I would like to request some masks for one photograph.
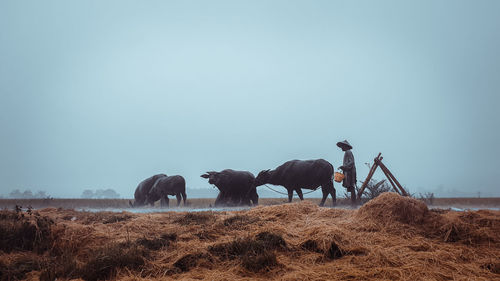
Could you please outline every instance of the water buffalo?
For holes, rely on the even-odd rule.
[[[177,199],[177,206],[179,206],[182,198],[184,205],[186,205],[186,198],[187,198],[185,190],[186,188],[185,179],[181,176],[175,175],[173,176],[168,176],[159,178],[154,184],[150,191],[147,199],[150,203],[155,204],[153,203],[161,198],[161,206],[169,207],[169,200],[168,195],[175,195]]]
[[[300,160],[293,160],[286,162],[274,170],[265,170],[260,172],[255,180],[255,185],[258,186],[265,184],[282,185],[287,189],[289,202],[291,202],[293,195],[294,189],[302,201],[304,197],[300,188],[313,190],[321,186],[323,195],[320,206],[323,206],[328,195],[331,194],[334,205],[336,201],[336,196],[332,178],[334,171],[333,167],[328,161],[321,159],[316,160],[308,160],[304,161]]]
[[[130,206],[135,207],[139,207],[145,205],[149,203],[148,196],[151,189],[157,180],[161,178],[167,176],[164,174],[157,174],[142,181],[137,187],[134,194],[134,196],[135,200],[133,204],[130,200],[129,202]]]
[[[254,205],[258,205],[258,196],[254,182],[255,179],[253,174],[247,171],[238,171],[227,169],[220,172],[211,171],[200,176],[207,179],[208,179],[210,184],[214,184],[218,188],[220,192],[215,202],[215,206],[228,205],[250,205],[250,200]]]

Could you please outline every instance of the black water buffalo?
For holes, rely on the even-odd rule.
[[[142,181],[137,187],[134,194],[135,201],[133,203],[129,201],[129,204],[133,207],[139,207],[145,205],[149,203],[148,196],[151,189],[155,183],[159,178],[166,177],[166,175],[164,174],[157,174]]]
[[[161,201],[161,206],[169,207],[169,200],[168,195],[175,195],[177,199],[177,206],[179,206],[182,198],[184,205],[186,205],[186,194],[185,190],[186,188],[185,179],[181,176],[175,175],[173,176],[168,176],[159,178],[154,184],[150,191],[148,195],[148,201],[153,204],[156,201],[160,199]]]
[[[258,205],[258,196],[254,182],[255,179],[253,174],[247,171],[238,171],[227,169],[220,172],[211,171],[200,176],[209,179],[209,183],[215,185],[220,191],[220,192],[215,202],[215,206],[228,205],[250,205],[250,200],[254,205]]]
[[[300,188],[313,190],[321,186],[323,195],[320,206],[323,206],[328,195],[331,194],[334,205],[336,201],[336,196],[332,178],[334,171],[333,167],[328,161],[321,159],[317,160],[308,160],[304,161],[300,160],[293,160],[286,162],[274,170],[265,170],[260,172],[255,180],[255,185],[258,186],[265,184],[282,185],[287,189],[288,193],[289,202],[291,202],[293,195],[294,189],[302,201],[304,197]]]

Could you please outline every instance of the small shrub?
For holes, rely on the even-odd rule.
[[[381,194],[385,192],[389,192],[392,188],[390,184],[384,179],[380,181],[375,181],[377,180],[371,179],[367,184],[363,193],[363,195],[365,200],[369,200],[373,199],[377,197]],[[358,195],[359,193],[359,187],[356,191]],[[350,198],[350,194],[349,197],[347,198]]]
[[[429,192],[422,194],[421,192],[419,195],[419,199],[428,205],[433,205],[435,197],[434,198],[434,193],[430,192]]]

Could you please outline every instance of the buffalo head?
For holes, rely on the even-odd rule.
[[[207,172],[204,174],[200,176],[203,178],[208,179],[209,184],[213,184],[216,185],[218,181],[218,174],[220,173],[214,172]]]
[[[260,186],[269,182],[271,176],[270,173],[270,169],[261,171],[255,179],[254,184],[255,182],[255,186]]]

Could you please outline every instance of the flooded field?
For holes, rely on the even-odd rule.
[[[315,202],[307,201],[288,204],[261,206],[248,209],[217,209],[206,211],[201,208],[168,210],[152,208],[137,210],[93,212],[59,208],[45,208],[30,212],[5,210],[0,213],[0,251],[0,280],[28,279],[37,280],[72,279],[95,280],[109,279],[118,280],[191,280],[195,279],[216,280],[361,280],[374,279],[397,280],[498,280],[500,276],[500,211],[490,210],[469,211],[431,210],[420,200],[401,197],[393,193],[386,193],[355,210],[340,208],[319,208]]]

